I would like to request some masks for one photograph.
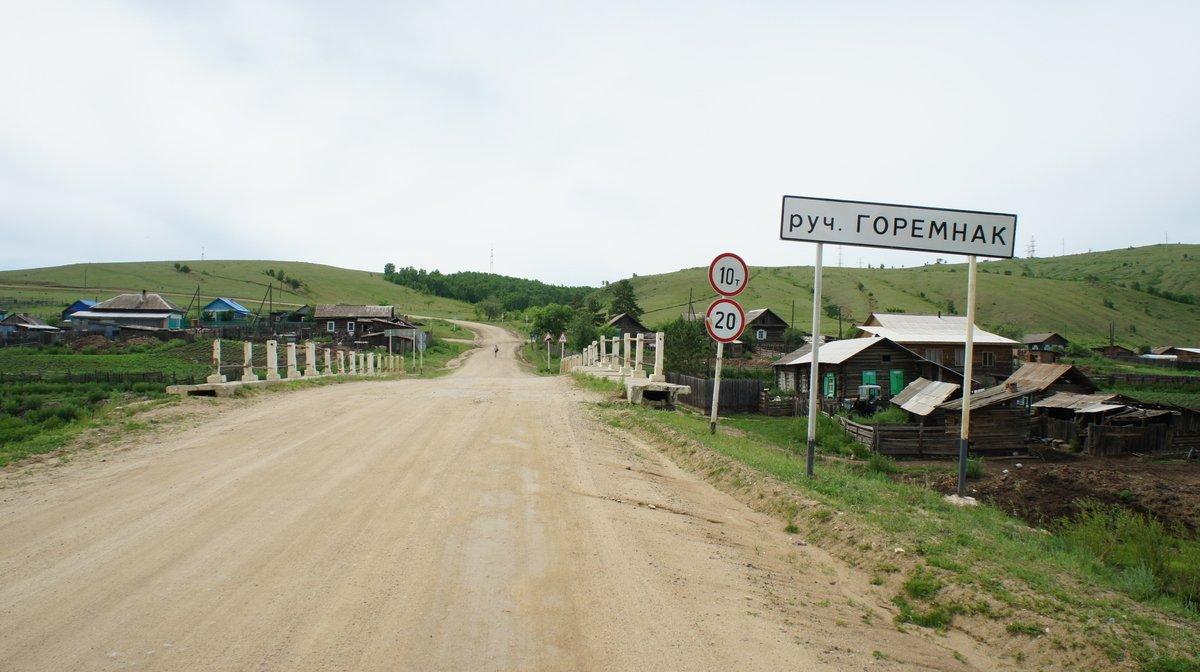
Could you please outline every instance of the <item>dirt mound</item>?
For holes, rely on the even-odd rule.
[[[1039,526],[1047,525],[1060,518],[1076,516],[1080,500],[1088,500],[1126,508],[1153,516],[1169,526],[1183,528],[1193,535],[1200,531],[1200,464],[1177,461],[1155,462],[1136,459],[1098,459],[1057,454],[1060,461],[1041,460],[1034,458],[1018,461],[985,461],[985,475],[970,482],[971,494]],[[956,484],[953,474],[939,474],[930,485],[945,493],[954,492]]]

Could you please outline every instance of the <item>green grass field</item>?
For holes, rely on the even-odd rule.
[[[1145,290],[1153,284],[1164,290],[1200,297],[1200,245],[1161,245],[1042,259],[981,262],[977,297],[979,325],[1018,334],[1055,330],[1073,341],[1086,345],[1107,343],[1110,321],[1115,322],[1117,342],[1132,347],[1143,345],[1200,345],[1200,307],[1152,295]],[[862,320],[872,312],[947,313],[950,300],[959,314],[966,312],[966,264],[945,264],[902,269],[825,268],[823,301],[843,307],[845,334],[855,320]],[[749,287],[738,298],[746,309],[769,308],[790,322],[795,301],[795,325],[806,330],[811,317],[812,267],[753,267]],[[665,274],[633,278],[646,324],[652,327],[682,315],[691,289],[698,313],[705,311],[713,293],[706,280],[707,268],[693,268]],[[822,316],[822,333],[837,335],[838,320]]]
[[[202,306],[216,296],[234,298],[253,311],[257,311],[272,279],[264,273],[268,269],[281,270],[304,283],[298,290],[280,288],[280,283],[275,281],[274,300],[277,308],[322,303],[391,304],[401,313],[437,316],[471,318],[474,314],[473,307],[463,302],[428,295],[385,281],[380,273],[347,269],[313,263],[270,261],[180,261],[190,267],[190,273],[181,273],[174,268],[174,261],[81,264],[22,270],[0,271],[0,307],[46,316],[57,316],[66,305],[79,298],[106,299],[119,293],[145,290],[162,293],[185,308],[199,285]],[[47,300],[54,305],[37,305]]]

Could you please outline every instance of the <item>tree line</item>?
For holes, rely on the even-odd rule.
[[[498,308],[497,316],[502,312],[524,310],[531,307],[556,304],[580,305],[596,289],[589,287],[579,287],[552,285],[540,281],[487,273],[467,271],[444,274],[438,270],[428,271],[410,266],[398,269],[392,262],[384,266],[383,276],[387,281],[433,295],[478,304],[486,302],[489,309]]]

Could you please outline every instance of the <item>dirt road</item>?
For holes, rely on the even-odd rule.
[[[527,375],[514,361],[514,343],[500,329],[478,325],[484,343],[455,374],[440,379],[350,383],[266,396],[219,413],[189,430],[149,435],[129,450],[79,460],[46,473],[9,480],[0,498],[0,670],[25,670],[811,670],[925,667],[967,669],[953,658],[948,638],[898,632],[864,578],[813,547],[797,546],[776,521],[761,516],[591,417],[570,380]]]

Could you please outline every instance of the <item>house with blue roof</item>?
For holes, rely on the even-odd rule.
[[[208,325],[243,324],[249,322],[252,312],[233,299],[222,297],[217,297],[201,309],[202,323]]]
[[[74,313],[82,311],[89,310],[97,305],[97,301],[86,299],[78,299],[61,312],[61,318],[64,322],[69,320]]]

